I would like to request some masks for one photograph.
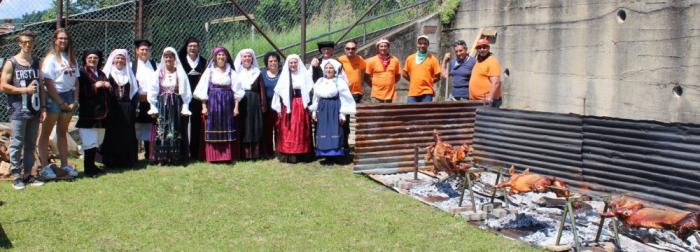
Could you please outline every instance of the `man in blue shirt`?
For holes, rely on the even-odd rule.
[[[452,78],[452,82],[449,100],[468,100],[469,94],[469,83],[472,70],[476,62],[476,58],[468,55],[468,48],[464,40],[458,40],[453,43],[453,47],[455,52],[455,57],[451,59],[450,54],[446,53],[442,64],[446,67],[443,71],[444,78],[446,78],[448,74]],[[449,59],[449,65],[444,63]]]

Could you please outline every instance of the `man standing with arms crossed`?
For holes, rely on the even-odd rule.
[[[26,184],[34,186],[40,186],[45,184],[31,175],[35,160],[36,143],[38,134],[39,124],[44,119],[40,117],[40,110],[45,111],[46,107],[43,103],[39,106],[37,92],[43,88],[40,76],[40,64],[39,59],[32,56],[35,34],[28,29],[19,34],[17,41],[20,48],[20,52],[5,62],[0,79],[0,89],[7,94],[10,107],[10,119],[12,132],[9,152],[11,167],[11,172],[14,176],[13,187],[18,190],[24,189]]]

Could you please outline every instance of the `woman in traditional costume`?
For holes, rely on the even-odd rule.
[[[302,161],[307,161],[312,151],[311,124],[309,114],[306,107],[311,103],[310,92],[314,84],[310,75],[303,66],[303,63],[298,55],[293,54],[288,56],[286,60],[275,89],[275,95],[273,98],[271,107],[278,113],[278,126],[279,136],[277,144],[278,158],[281,162],[295,163]]]
[[[279,78],[280,69],[279,66],[281,60],[279,55],[274,52],[268,52],[262,57],[267,68],[261,69],[262,73],[261,74],[263,83],[265,87],[266,102],[267,106],[264,115],[263,141],[261,146],[262,148],[262,156],[266,158],[270,158],[274,157],[274,141],[276,133],[275,132],[275,126],[277,118],[277,113],[271,108],[271,104],[274,94],[274,90]]]
[[[239,102],[243,97],[245,92],[240,86],[240,82],[237,81],[236,73],[232,66],[232,61],[229,53],[225,48],[219,47],[213,50],[211,58],[193,94],[194,98],[202,101],[202,113],[205,117],[205,132],[204,136],[205,144],[205,154],[207,162],[228,162],[237,160],[240,152],[238,134],[236,130],[234,117],[238,115],[239,111]]]
[[[260,158],[262,138],[263,138],[263,114],[266,109],[265,87],[261,77],[261,72],[257,63],[255,54],[252,49],[243,49],[237,55],[234,61],[234,66],[239,84],[245,92],[245,96],[240,103],[240,110],[241,139],[244,159],[249,159],[254,160]]]
[[[110,84],[107,77],[99,68],[102,63],[102,52],[98,50],[89,50],[83,53],[81,73],[78,79],[79,87],[79,102],[82,109],[79,110],[79,118],[76,124],[81,138],[81,146],[84,153],[84,175],[90,177],[97,176],[103,173],[95,164],[95,157],[105,137],[105,127],[108,125],[107,118],[110,112],[109,100]]]
[[[313,88],[314,94],[312,103],[309,109],[312,113],[312,118],[316,125],[315,137],[316,149],[316,156],[325,157],[330,161],[334,161],[334,157],[344,157],[348,150],[344,149],[345,143],[343,124],[348,123],[345,119],[347,115],[356,113],[356,105],[345,79],[337,76],[338,71],[342,67],[341,63],[333,59],[323,60],[320,66],[323,68],[324,76],[315,83]]]
[[[180,61],[174,48],[169,47],[165,48],[160,62],[156,71],[157,76],[157,80],[156,84],[151,86],[148,95],[148,100],[150,104],[150,109],[148,113],[158,119],[151,133],[151,141],[152,149],[150,159],[152,163],[161,164],[184,164],[188,159],[188,155],[187,120],[191,113],[188,106],[192,97],[189,81]]]
[[[110,101],[112,104],[109,119],[110,124],[106,131],[105,138],[101,148],[102,162],[108,167],[131,167],[137,162],[138,144],[135,128],[135,120],[137,115],[138,103],[138,84],[132,69],[128,51],[124,49],[117,49],[111,52],[102,71],[108,76],[111,87]]]

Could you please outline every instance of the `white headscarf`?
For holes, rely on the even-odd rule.
[[[210,81],[212,74],[216,67],[216,55],[220,52],[225,52],[227,56],[229,51],[224,51],[227,49],[221,48],[215,48],[212,53],[211,58],[208,64],[206,69],[203,74],[193,94],[194,98],[201,100],[208,100],[208,90]],[[234,93],[234,96],[236,100],[240,101],[245,94],[245,92],[240,86],[240,82],[237,81],[238,78],[236,72],[232,69],[231,65],[227,61],[225,68],[225,74],[228,75],[232,82],[230,86]]]
[[[334,59],[326,59],[328,60],[323,60],[319,66],[324,70],[324,77],[317,80],[314,86],[314,95],[312,105],[308,107],[310,111],[316,112],[320,98],[328,98],[337,95],[341,104],[339,111],[343,116],[357,113],[356,112],[356,105],[351,92],[350,92],[348,83],[344,76],[338,75],[342,65],[341,63]],[[332,65],[336,72],[336,74],[332,79],[325,75],[325,66],[329,64]]]
[[[335,70],[336,74],[336,77],[338,77],[339,72],[340,74],[340,69],[342,66],[342,64],[338,61],[334,59],[326,59],[322,61],[320,65],[321,68],[324,72],[324,77],[325,75],[325,67],[327,64],[331,64]]]
[[[168,52],[174,54],[175,60],[176,73],[178,81],[178,92],[182,99],[183,103],[181,114],[186,115],[192,115],[188,107],[192,97],[192,91],[191,91],[188,77],[179,58],[176,50],[172,47],[168,47],[164,49],[163,54],[164,55]],[[151,106],[148,114],[158,114],[157,102],[158,104],[158,97],[160,90],[160,82],[162,77],[161,75],[165,73],[166,69],[164,60],[164,56],[161,55],[161,60],[156,71],[157,79],[156,83],[150,87],[148,94],[148,100]]]
[[[134,74],[132,70],[132,64],[129,57],[128,51],[124,49],[114,49],[110,54],[102,70],[108,77],[116,75],[127,76],[128,78],[128,83],[131,84],[129,97],[132,98],[138,93],[139,87],[138,83]],[[125,59],[125,67],[120,70],[113,66],[114,59],[119,55],[122,55]],[[116,83],[121,86],[127,83],[120,83],[117,80]]]
[[[283,104],[287,109],[286,113],[291,113],[291,96],[290,92],[292,85],[291,81],[292,79],[292,75],[299,79],[304,80],[299,84],[304,108],[307,108],[310,101],[309,93],[313,87],[314,83],[312,79],[311,73],[306,70],[300,57],[295,54],[287,56],[277,84],[274,90],[275,94],[271,103],[271,108],[279,113],[281,113]],[[290,74],[289,63],[296,58],[298,63],[297,72]]]
[[[260,73],[259,66],[257,62],[255,53],[252,49],[249,48],[239,51],[234,61],[234,67],[237,74],[238,79],[241,83],[241,87],[245,90],[250,90],[253,82],[257,79]],[[252,63],[249,70],[246,71],[242,65],[242,58],[245,53],[250,53],[252,56]]]

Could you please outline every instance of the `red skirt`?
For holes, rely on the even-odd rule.
[[[240,144],[237,140],[232,142],[209,142],[205,143],[206,161],[211,162],[229,162],[236,161],[240,160]]]
[[[303,154],[310,153],[312,150],[311,125],[310,116],[306,109],[303,106],[303,99],[299,96],[294,96],[291,103],[292,109],[290,114],[286,113],[287,108],[283,106],[281,116],[277,122],[279,131],[279,135],[277,147],[278,152],[285,154]]]

